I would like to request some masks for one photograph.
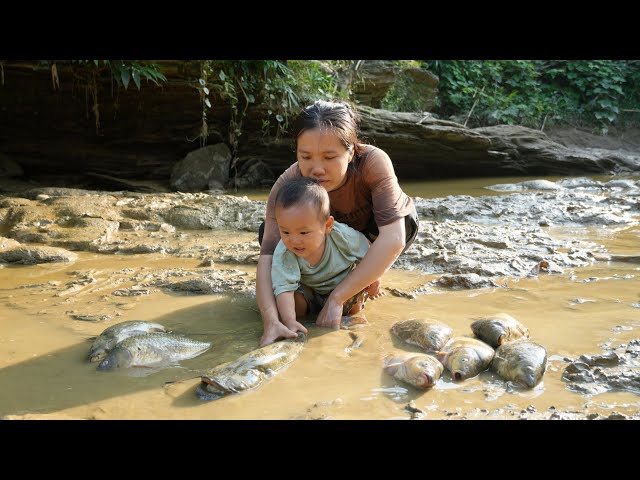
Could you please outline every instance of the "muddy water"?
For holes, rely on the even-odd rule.
[[[473,196],[490,195],[500,195],[505,193],[487,189],[486,187],[498,184],[515,183],[538,179],[540,177],[518,176],[510,177],[490,177],[461,179],[453,181],[448,181],[438,180],[413,182],[405,181],[401,182],[402,188],[408,195],[429,198],[445,197],[449,195],[469,195]],[[235,192],[231,191],[225,192],[232,195],[245,195],[251,199],[256,200],[266,200],[269,193],[269,189],[263,188]],[[602,182],[606,182],[615,178],[610,176],[592,176],[588,177]],[[567,178],[563,176],[549,176],[543,178],[553,182]],[[637,177],[629,177],[637,180]]]
[[[199,373],[222,362],[232,360],[256,347],[263,327],[253,297],[177,294],[151,288],[149,294],[132,297],[112,296],[112,292],[126,285],[126,272],[144,269],[195,268],[199,260],[152,254],[119,256],[79,252],[79,259],[72,265],[51,265],[0,267],[0,418],[149,419],[410,419],[406,406],[411,402],[428,419],[517,419],[519,412],[573,411],[608,415],[614,411],[633,416],[640,408],[640,396],[631,392],[610,392],[591,397],[568,390],[561,376],[568,360],[585,353],[601,353],[603,344],[617,345],[640,336],[640,264],[606,262],[556,275],[542,275],[536,278],[499,280],[506,288],[454,291],[434,291],[411,300],[390,295],[368,303],[364,311],[370,324],[357,328],[365,340],[359,350],[347,350],[352,341],[347,332],[322,329],[309,325],[310,336],[304,351],[288,368],[255,390],[211,402],[200,401],[195,394]],[[431,391],[417,392],[382,372],[382,357],[397,350],[419,351],[392,338],[388,330],[395,321],[408,318],[433,318],[449,324],[458,335],[469,335],[473,316],[507,312],[529,327],[533,340],[545,346],[549,357],[548,368],[542,383],[532,390],[514,388],[488,371],[461,383],[454,383],[446,373]],[[127,319],[156,321],[175,331],[212,342],[211,350],[194,359],[182,362],[180,366],[153,372],[144,370],[99,372],[86,360],[91,338],[108,326]],[[557,237],[586,239],[603,245],[613,254],[639,254],[640,228],[598,229],[555,229],[550,232]],[[525,180],[524,178],[408,185],[406,191],[422,197],[456,194],[488,194],[481,186]],[[384,285],[408,291],[436,277],[393,269],[384,276]],[[74,291],[63,290],[75,271],[92,271],[97,281]],[[210,232],[210,242],[252,241],[253,234]],[[112,320],[97,322],[76,320],[73,313],[89,312],[111,314]],[[255,266],[219,265],[215,268],[239,268],[255,279]]]

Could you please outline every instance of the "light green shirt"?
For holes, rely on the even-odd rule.
[[[316,265],[312,266],[304,259],[287,250],[282,240],[278,242],[273,255],[272,264],[272,276],[273,290],[275,296],[288,291],[295,291],[301,283],[324,295],[329,294],[349,273],[353,264],[359,262],[365,255],[369,248],[369,243],[366,237],[360,232],[340,222],[334,222],[334,226],[326,238],[325,249],[322,258]]]

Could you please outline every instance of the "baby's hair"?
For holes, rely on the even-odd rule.
[[[301,177],[288,180],[280,187],[276,196],[275,206],[284,208],[307,203],[311,204],[318,212],[319,217],[324,221],[330,216],[330,201],[327,191],[315,179],[307,177]]]

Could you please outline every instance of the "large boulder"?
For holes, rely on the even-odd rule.
[[[569,148],[552,140],[544,133],[538,130],[515,125],[498,125],[488,127],[476,128],[472,130],[491,139],[492,151],[507,155],[503,168],[514,173],[529,175],[580,175],[588,173],[599,174],[626,174],[640,171],[640,155],[635,152],[618,150],[611,150],[600,148],[583,148],[575,146]]]
[[[401,85],[403,90],[409,91],[415,96],[422,99],[421,111],[430,111],[435,102],[439,80],[437,76],[426,70],[414,67],[403,67],[394,61],[386,60],[364,60],[358,70],[351,86],[353,97],[358,104],[375,108],[381,108],[382,101],[395,84]]]
[[[376,108],[380,108],[382,99],[385,97],[388,91],[395,82],[400,68],[394,61],[388,60],[365,60],[357,72],[357,78],[351,86],[355,101],[362,105],[370,106]]]
[[[246,188],[269,187],[274,183],[277,177],[267,163],[258,158],[253,157],[248,159],[242,164],[234,178],[231,181],[231,185],[237,188]]]
[[[17,246],[0,252],[0,263],[8,263],[30,265],[45,263],[64,262],[72,262],[76,260],[78,256],[74,253],[61,248],[45,246]]]
[[[171,189],[184,192],[195,192],[210,189],[222,189],[227,183],[229,179],[229,168],[231,160],[231,152],[225,143],[219,143],[218,144],[204,147],[189,153],[186,157],[177,163],[173,168],[171,173],[170,184]]]

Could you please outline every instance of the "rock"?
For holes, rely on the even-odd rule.
[[[264,162],[258,158],[252,157],[245,161],[240,168],[235,176],[231,181],[230,185],[237,188],[245,188],[270,187],[276,181],[276,176],[270,167]]]
[[[16,247],[20,245],[20,243],[12,239],[0,236],[0,250],[5,250],[11,248]]]
[[[21,246],[8,249],[0,252],[0,263],[8,263],[30,265],[43,263],[66,262],[71,262],[77,260],[77,254],[60,248],[43,246]]]
[[[185,158],[177,163],[172,169],[170,181],[170,187],[174,190],[185,192],[196,192],[204,190],[208,187],[224,186],[228,181],[229,177],[229,167],[231,159],[231,152],[225,143],[219,143],[218,144],[204,147],[189,153]]]

